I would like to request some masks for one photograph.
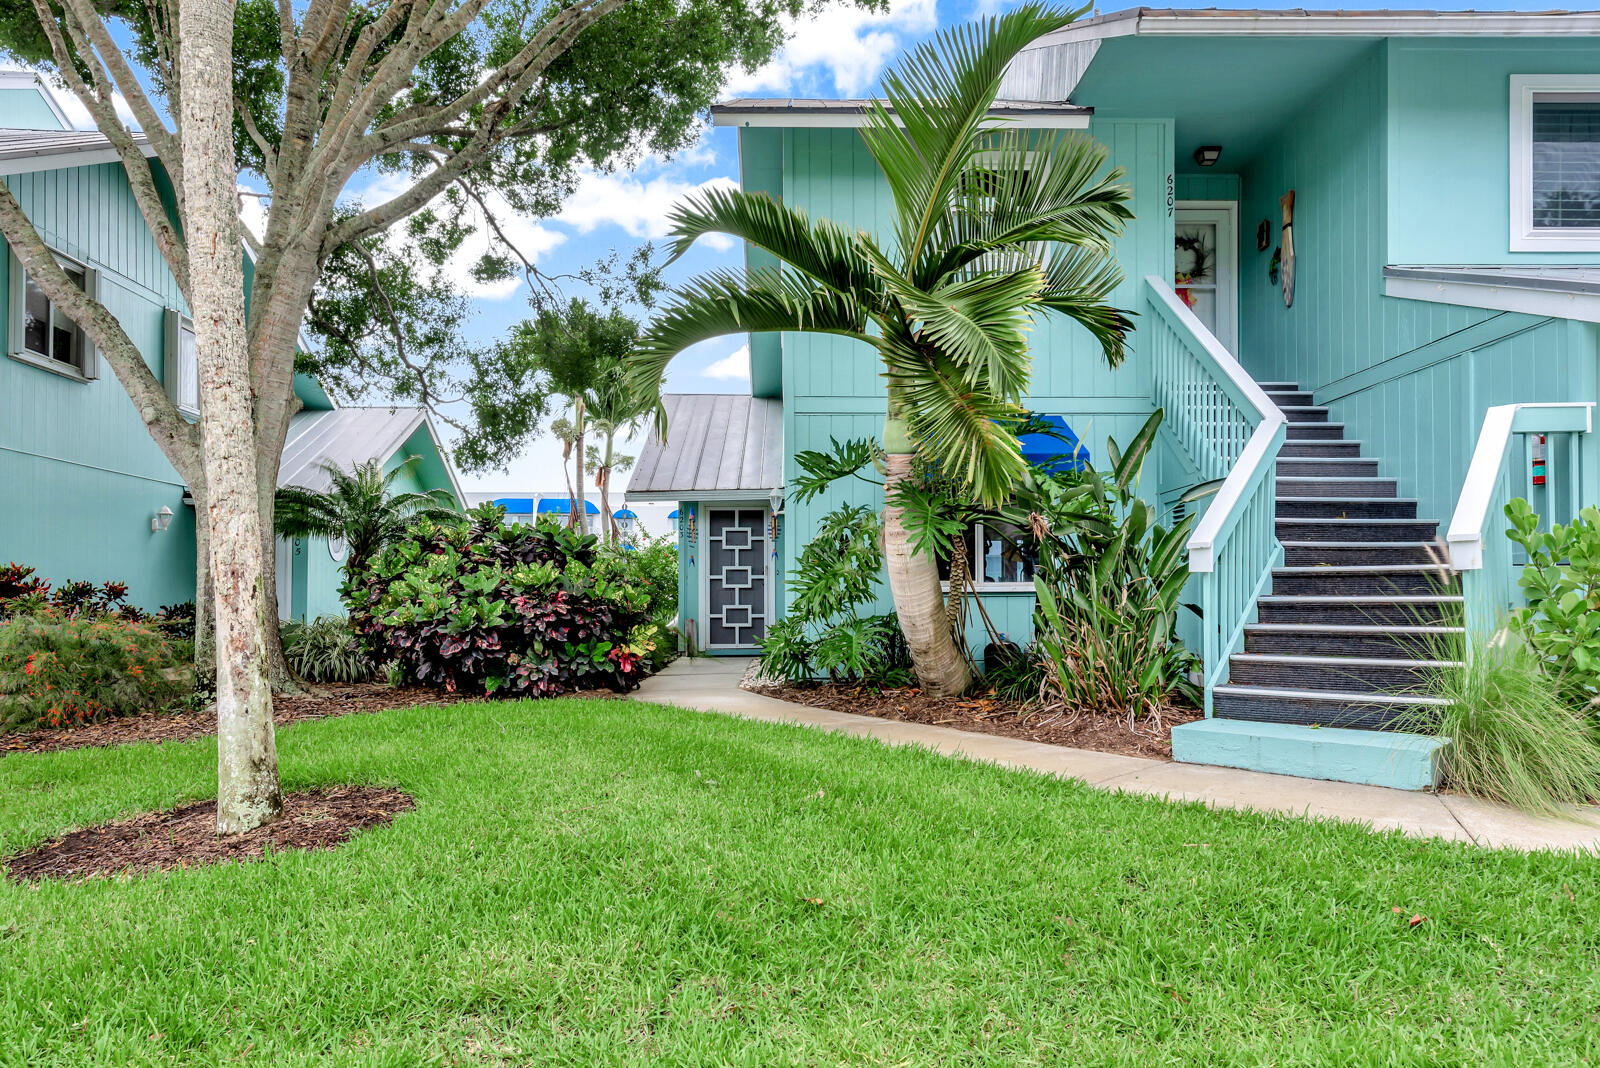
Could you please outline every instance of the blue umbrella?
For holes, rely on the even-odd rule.
[[[1060,473],[1085,470],[1090,466],[1091,454],[1062,416],[1047,415],[1035,418],[1051,426],[1051,431],[1019,435],[1022,457],[1027,463],[1051,473]]]

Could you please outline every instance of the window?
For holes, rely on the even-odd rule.
[[[1573,251],[1600,250],[1600,75],[1515,75],[1511,77],[1510,154],[1511,223],[1510,246],[1511,251]]]
[[[10,352],[14,357],[71,377],[87,379],[96,377],[96,365],[92,346],[84,332],[51,301],[13,254],[11,261],[12,282],[10,298],[11,320]],[[97,274],[86,265],[56,253],[56,260],[72,281],[93,297],[97,292]]]
[[[966,532],[965,543],[968,568],[975,590],[1031,589],[1038,558],[1038,547],[1032,536],[1021,527],[1003,523],[976,523]],[[949,559],[941,559],[938,564],[941,581],[948,582],[950,575]]]
[[[191,318],[169,308],[166,312],[164,382],[168,393],[181,413],[192,418],[199,417],[199,388],[194,326]]]

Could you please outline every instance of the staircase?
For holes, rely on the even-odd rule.
[[[1439,701],[1419,693],[1432,673],[1455,666],[1464,638],[1459,582],[1446,566],[1436,521],[1417,519],[1417,501],[1398,498],[1396,480],[1379,476],[1377,459],[1362,456],[1362,442],[1344,439],[1344,427],[1293,382],[1260,384],[1289,421],[1276,469],[1276,532],[1284,552],[1283,565],[1273,571],[1271,593],[1257,600],[1257,622],[1244,628],[1243,651],[1230,657],[1228,681],[1213,690],[1213,718],[1173,731],[1176,759],[1408,788],[1428,787],[1436,780],[1439,739],[1402,733],[1409,719]]]

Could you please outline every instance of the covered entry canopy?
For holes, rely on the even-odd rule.
[[[730,394],[667,394],[663,396],[667,427],[665,440],[653,429],[635,466],[627,491],[629,501],[739,500],[764,501],[783,484],[783,414],[781,400]]]

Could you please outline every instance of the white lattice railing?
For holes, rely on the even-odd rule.
[[[1213,687],[1225,679],[1229,657],[1242,641],[1244,627],[1253,619],[1257,600],[1269,587],[1272,571],[1283,558],[1275,530],[1275,464],[1287,431],[1284,415],[1162,278],[1147,276],[1148,344],[1152,359],[1154,403],[1165,411],[1164,426],[1194,463],[1202,480],[1224,479],[1193,531],[1187,546],[1191,574],[1199,575],[1206,715],[1211,715]]]

